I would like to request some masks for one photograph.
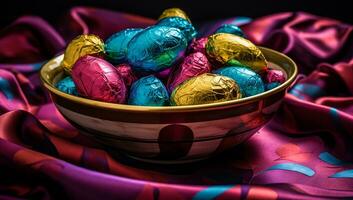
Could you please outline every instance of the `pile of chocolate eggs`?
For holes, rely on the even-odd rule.
[[[95,100],[113,103],[147,106],[169,106],[192,105],[219,102],[237,99],[255,95],[276,87],[285,81],[286,77],[282,71],[269,68],[266,60],[260,49],[247,39],[240,28],[231,24],[225,24],[218,28],[213,34],[206,37],[197,38],[198,33],[185,13],[176,7],[164,11],[155,25],[143,29],[139,28],[131,28],[120,31],[112,35],[104,42],[97,35],[81,35],[72,40],[68,45],[64,53],[64,57],[61,64],[65,71],[67,76],[55,84],[62,92]]]

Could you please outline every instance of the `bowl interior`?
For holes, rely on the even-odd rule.
[[[269,67],[281,70],[285,73],[286,77],[286,81],[282,84],[275,88],[256,95],[240,99],[223,102],[197,105],[181,106],[140,106],[120,104],[110,103],[93,100],[64,93],[59,90],[55,87],[56,82],[57,82],[64,77],[65,73],[63,69],[60,64],[63,58],[63,55],[59,55],[51,60],[43,66],[40,72],[40,76],[44,85],[49,91],[69,100],[103,108],[110,109],[120,109],[134,111],[170,111],[195,110],[208,108],[209,109],[215,108],[219,106],[223,106],[246,103],[259,100],[270,95],[272,95],[286,89],[290,84],[294,81],[297,74],[297,66],[290,58],[285,55],[274,50],[269,49],[264,47],[259,47],[269,62]]]

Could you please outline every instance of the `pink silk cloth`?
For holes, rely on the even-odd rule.
[[[223,23],[233,23],[241,26],[249,39],[257,44],[278,50],[293,58],[300,68],[300,75],[285,97],[283,104],[273,120],[246,142],[225,153],[206,161],[189,165],[164,167],[141,163],[119,155],[112,156],[101,146],[81,134],[62,117],[53,104],[39,80],[38,72],[45,61],[62,52],[68,42],[78,34],[87,33],[97,34],[104,39],[115,32],[130,27],[145,27],[153,24],[155,20],[124,13],[86,7],[75,7],[58,20],[57,24],[52,25],[40,18],[33,16],[21,17],[0,32],[0,199],[254,199],[328,199],[353,198],[353,26],[339,21],[311,15],[303,12],[274,14],[250,21],[249,18],[235,17],[210,23],[200,24],[199,30],[206,35]]]

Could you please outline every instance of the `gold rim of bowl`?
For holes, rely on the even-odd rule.
[[[53,84],[49,82],[48,78],[45,78],[46,74],[45,69],[48,68],[52,60],[60,56],[54,58],[43,65],[40,71],[40,77],[45,87],[51,92],[61,97],[80,104],[85,104],[90,106],[104,109],[108,109],[121,110],[135,112],[168,112],[191,111],[195,111],[209,109],[216,109],[220,107],[225,107],[237,105],[240,105],[257,101],[286,89],[293,83],[298,72],[297,66],[294,61],[287,56],[281,53],[271,49],[263,47],[259,47],[262,51],[277,55],[283,58],[290,63],[293,68],[293,73],[289,75],[286,70],[287,80],[279,86],[275,88],[256,95],[239,99],[221,102],[207,104],[203,104],[182,106],[141,106],[121,104],[111,103],[93,100],[85,98],[72,95],[62,92],[56,88]],[[283,69],[283,67],[278,64],[273,62],[278,65]]]

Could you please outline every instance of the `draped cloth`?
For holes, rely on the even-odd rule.
[[[300,73],[294,85],[289,89],[281,106],[274,119],[247,141],[231,150],[199,163],[174,166],[157,166],[136,161],[121,155],[111,155],[102,146],[81,134],[62,117],[53,104],[39,80],[38,72],[44,62],[62,52],[68,42],[78,34],[87,33],[96,34],[105,39],[113,33],[128,27],[145,27],[153,24],[155,20],[125,13],[86,7],[75,7],[59,18],[56,24],[50,24],[41,18],[33,16],[21,17],[0,31],[0,199],[184,199],[326,199],[353,198],[353,28],[350,24],[301,12],[291,12],[275,14],[252,20],[245,17],[238,17],[197,24],[202,35],[210,34],[219,24],[228,23],[240,25],[249,39],[258,45],[269,47],[285,53],[297,63]]]

